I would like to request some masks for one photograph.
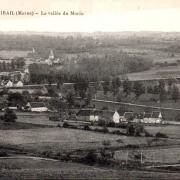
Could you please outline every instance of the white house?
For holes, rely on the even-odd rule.
[[[94,122],[98,122],[99,118],[99,116],[97,115],[90,115],[90,121]]]
[[[3,79],[1,82],[1,86],[4,86],[5,85],[5,81]]]
[[[115,123],[119,123],[120,121],[120,116],[118,112],[116,110],[113,116],[113,122]]]
[[[146,113],[145,112],[144,117],[142,121],[144,123],[149,123],[156,124],[157,122],[157,124],[162,122],[162,113],[158,111],[155,111],[151,113]]]
[[[53,60],[55,58],[54,55],[52,48],[50,51],[49,58],[51,60]]]
[[[155,112],[152,112],[152,116],[151,116],[150,120],[155,123],[161,123],[162,121],[162,113],[157,111],[153,111]]]
[[[17,87],[23,87],[23,85],[22,81],[18,81],[15,85]]]
[[[9,80],[5,86],[6,87],[13,87],[13,82]]]
[[[46,106],[43,102],[29,102],[29,104],[28,102],[26,106],[30,111],[35,112],[47,112],[48,110],[48,108]]]
[[[52,65],[53,64],[51,59],[46,59],[44,62],[49,65]]]

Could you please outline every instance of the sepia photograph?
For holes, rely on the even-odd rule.
[[[180,22],[180,1],[176,0],[40,0],[25,1],[21,0],[0,0],[0,134],[0,179],[15,180],[24,180],[28,179],[41,180],[49,179],[88,180],[180,180]]]

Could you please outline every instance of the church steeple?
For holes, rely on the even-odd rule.
[[[32,49],[32,53],[35,53],[35,49],[33,47]]]
[[[54,54],[52,49],[50,50],[49,59],[54,59]]]

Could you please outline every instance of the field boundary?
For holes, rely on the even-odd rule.
[[[123,105],[134,106],[138,107],[151,108],[158,109],[169,110],[180,111],[180,109],[176,108],[169,108],[157,106],[152,106],[139,104],[129,103],[121,102],[113,101],[98,99],[92,99],[92,101],[102,102],[116,104]]]

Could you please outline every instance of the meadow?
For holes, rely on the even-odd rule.
[[[143,157],[143,162],[146,163],[151,163],[155,164],[159,163],[164,164],[170,163],[171,164],[179,163],[180,161],[180,147],[175,147],[171,146],[173,147],[163,147],[143,149],[133,150],[120,150],[115,152],[115,159],[118,160],[122,160],[126,161],[129,160],[133,160],[135,159],[134,156],[135,155],[142,153]]]
[[[70,179],[103,179],[101,180],[108,179],[112,179],[135,180],[142,180],[147,179],[145,180],[155,179],[162,180],[160,179],[167,180],[171,179],[175,180],[179,179],[179,173],[154,172],[131,170],[132,171],[126,170],[115,169],[107,168],[103,168],[84,165],[79,164],[75,163],[63,162],[58,162],[42,160],[23,158],[15,158],[13,159],[0,159],[0,178],[5,179]]]

